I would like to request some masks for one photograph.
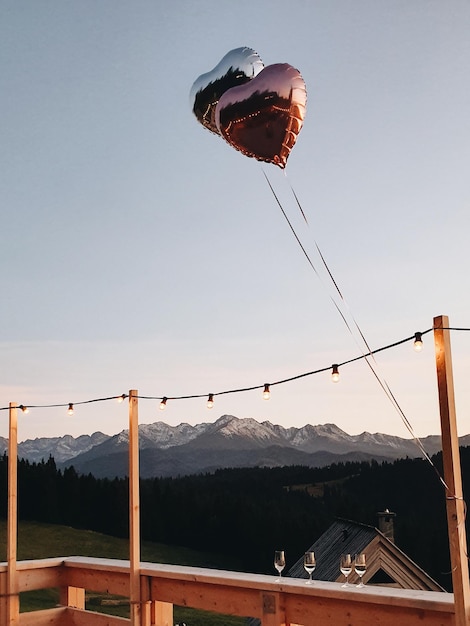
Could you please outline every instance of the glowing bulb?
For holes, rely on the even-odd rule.
[[[269,384],[265,384],[264,386],[263,397],[264,400],[269,400],[271,395],[270,392],[270,386]]]
[[[165,410],[167,401],[167,397],[163,397],[161,401],[159,407],[161,411]]]
[[[74,408],[72,403],[69,403],[68,409],[68,413],[69,415],[73,415],[74,413]]]
[[[332,367],[332,381],[336,383],[337,382],[338,382],[340,377],[339,372],[339,368],[337,364],[333,364]]]
[[[27,406],[21,405],[19,407],[22,411],[25,414],[29,413],[29,408]]]
[[[123,394],[117,397],[117,399],[118,403],[122,403],[127,396],[125,395],[127,394]]]
[[[420,352],[423,348],[422,333],[418,332],[416,332],[415,335],[414,346],[414,350],[418,352]]]
[[[209,394],[207,404],[207,408],[209,409],[213,408],[214,405],[213,394]]]

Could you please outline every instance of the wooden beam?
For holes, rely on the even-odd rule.
[[[87,590],[92,590],[96,592],[107,594],[107,593],[129,597],[129,570],[125,573],[109,571],[104,576],[97,574],[96,570],[85,567],[79,569],[66,566],[61,576],[61,583],[73,587],[83,588]]]
[[[465,523],[465,504],[463,497],[460,458],[455,405],[449,321],[447,316],[434,317],[434,337],[441,426],[443,459],[444,479],[446,486],[446,505],[455,610],[455,626],[468,626],[470,622],[470,590]]]
[[[372,626],[402,626],[455,626],[455,609],[453,593],[394,589],[370,585],[362,589],[342,588],[341,584],[319,581],[308,587],[304,580],[285,578],[278,584],[273,576],[152,563],[141,563],[140,571],[141,583],[143,598],[152,602],[161,602],[180,605],[228,615],[257,617],[269,626],[281,624],[301,624],[305,626]],[[108,584],[110,593],[114,587],[113,581],[116,576],[118,585],[122,590],[122,576],[126,576],[126,593],[129,588],[130,562],[84,557],[65,557],[51,560],[18,562],[20,590],[29,588],[21,582],[37,566],[45,577],[43,588],[50,588],[52,579],[46,570],[56,570],[56,578],[65,586],[85,588],[90,591],[103,590]],[[114,626],[118,619],[88,611],[63,607],[58,609],[20,614],[20,626],[52,626],[56,624],[62,626]],[[7,563],[0,563],[0,589],[4,588],[7,572]],[[169,623],[169,616],[162,615],[163,626]],[[42,618],[49,614],[51,619],[46,621]],[[68,579],[73,571],[73,580]]]
[[[68,610],[65,606],[37,611],[25,612],[20,615],[20,626],[74,626],[75,622],[72,622],[72,615],[69,616]]]
[[[130,389],[129,394],[129,500],[130,564],[130,616],[131,626],[140,626],[141,622],[141,601],[140,578],[140,505],[139,482],[139,451],[138,428],[138,392]]]
[[[8,507],[7,530],[7,562],[8,566],[7,575],[7,618],[6,622],[7,626],[17,626],[19,623],[19,605],[18,584],[17,561],[17,538],[18,534],[17,530],[17,457],[18,453],[17,448],[17,403],[9,403],[9,434],[8,457]]]
[[[19,561],[17,565],[17,569],[19,580],[18,587],[19,593],[36,590],[55,587],[63,587],[61,566],[49,567],[42,568],[35,565],[41,561]],[[25,568],[25,564],[32,565],[31,569]]]
[[[125,626],[129,624],[129,620],[125,618],[67,607],[60,607],[38,611],[21,613],[20,626],[91,626]]]

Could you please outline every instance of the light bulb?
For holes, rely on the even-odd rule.
[[[213,408],[214,405],[213,394],[209,394],[207,402],[207,408],[209,409]]]
[[[333,364],[332,367],[332,381],[336,383],[337,382],[338,382],[340,377],[339,372],[339,368],[337,364]]]
[[[420,352],[423,348],[422,333],[420,332],[416,332],[415,335],[414,345],[414,349],[415,351]]]
[[[21,405],[19,407],[22,411],[25,414],[29,413],[29,408],[27,406]]]
[[[264,386],[263,397],[264,400],[269,400],[271,395],[270,392],[270,386],[269,384],[265,384]]]
[[[117,397],[117,399],[118,403],[122,403],[127,396],[125,395],[127,394],[123,394]]]
[[[74,408],[72,403],[69,403],[68,409],[68,413],[69,415],[73,415],[74,413]]]
[[[159,407],[161,411],[165,410],[167,401],[167,397],[163,397],[161,401]]]

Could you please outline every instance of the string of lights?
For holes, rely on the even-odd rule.
[[[271,387],[287,383],[331,370],[331,378],[334,383],[340,382],[339,368],[360,360],[364,359],[380,384],[384,392],[397,410],[423,457],[435,471],[438,478],[445,490],[447,499],[460,499],[450,489],[420,440],[415,434],[411,424],[404,413],[386,382],[380,378],[369,360],[371,356],[374,360],[376,354],[396,347],[412,340],[415,351],[420,352],[423,348],[423,336],[434,330],[430,328],[376,349],[359,355],[348,360],[270,383],[265,383],[242,388],[231,389],[214,393],[206,393],[176,396],[135,396],[140,399],[147,400],[160,400],[159,409],[165,410],[168,400],[174,401],[207,397],[207,409],[213,408],[215,396],[239,393],[263,389],[262,396],[264,400],[269,400],[271,396]],[[21,404],[15,406],[27,414],[29,409],[66,407],[69,415],[74,415],[74,406],[116,400],[121,403],[130,396],[124,393],[118,395],[91,399],[77,402],[59,403],[40,405],[27,405]],[[470,331],[470,328],[447,327],[441,330],[456,331]],[[11,409],[11,404],[7,407],[0,407],[0,411]]]
[[[272,382],[214,392],[182,395],[176,396],[151,396],[137,395],[139,399],[145,400],[160,401],[160,409],[165,409],[169,401],[176,401],[192,399],[207,398],[207,408],[214,408],[214,397],[225,395],[262,390],[263,398],[267,400],[271,397],[271,388],[280,385],[289,383],[307,377],[331,371],[333,382],[339,382],[340,376],[340,369],[350,364],[412,341],[416,351],[421,351],[423,344],[423,337],[434,329],[430,328],[424,331],[416,332],[409,336],[366,353],[347,360]],[[118,395],[64,403],[38,404],[19,404],[18,408],[25,413],[32,409],[66,408],[69,414],[74,414],[75,406],[111,401],[123,402],[129,395],[124,393]],[[470,328],[462,328],[450,327],[443,330],[456,331],[470,331]],[[9,410],[9,406],[0,407],[0,411]]]

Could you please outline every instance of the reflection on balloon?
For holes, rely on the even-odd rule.
[[[226,54],[215,68],[209,72],[199,76],[192,86],[190,94],[190,100],[193,112],[200,123],[211,131],[218,134],[215,118],[215,108],[222,94],[229,89],[246,83],[255,77],[264,67],[263,63],[255,51],[247,47],[242,47],[233,50]]]
[[[263,161],[275,164],[282,168],[286,167],[287,160],[302,127],[306,109],[306,89],[304,80],[298,70],[288,64],[275,64],[266,67],[252,80],[242,85],[231,88],[222,95],[216,107],[215,116],[218,131],[233,147],[247,156]]]

